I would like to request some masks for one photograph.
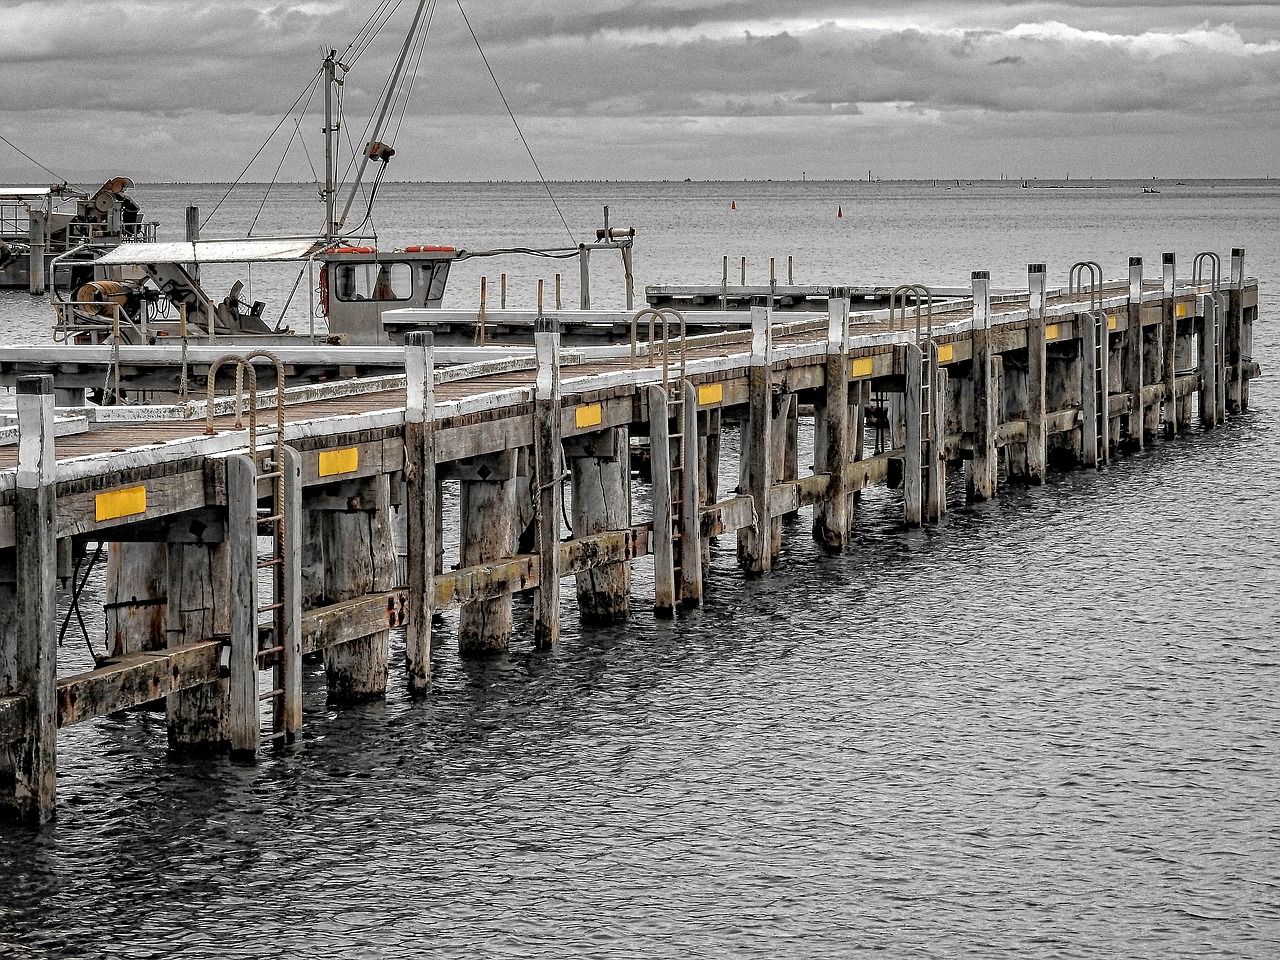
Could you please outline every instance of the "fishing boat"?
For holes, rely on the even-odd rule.
[[[91,276],[82,269],[70,290],[54,293],[55,341],[78,344],[154,344],[222,341],[263,347],[275,344],[377,345],[401,342],[409,329],[431,327],[431,320],[405,322],[403,310],[441,308],[451,265],[462,259],[510,254],[579,260],[584,292],[590,288],[590,253],[603,249],[620,253],[631,307],[631,251],[635,230],[610,227],[607,216],[594,241],[570,247],[516,247],[470,251],[436,241],[386,249],[369,227],[374,198],[396,151],[391,142],[403,114],[430,18],[423,16],[431,0],[420,0],[370,124],[364,147],[348,168],[355,171],[350,183],[337,182],[338,131],[349,127],[339,109],[340,91],[350,67],[331,49],[312,83],[323,86],[325,179],[323,185],[324,223],[314,236],[201,239],[198,210],[188,209],[186,240],[162,242],[151,236],[137,236],[108,250],[87,243],[68,249],[54,260],[54,267],[91,260]],[[275,307],[250,295],[254,268],[291,266],[296,274],[289,297]],[[301,324],[284,320],[305,280],[306,320]],[[351,227],[352,212],[362,194],[368,197],[363,219]],[[375,13],[353,45],[366,44],[377,23]],[[218,291],[212,284],[224,283],[229,267],[243,271]],[[388,311],[399,311],[401,319],[390,325],[383,321]]]
[[[92,272],[92,260],[124,241],[154,239],[155,224],[144,222],[139,206],[126,192],[135,184],[127,177],[114,177],[92,193],[81,192],[66,182],[44,187],[0,186],[0,288],[28,289],[32,294],[44,294],[52,282],[73,283]],[[55,277],[50,264],[60,257],[68,264],[63,275]],[[65,257],[73,249],[79,251],[75,257]]]

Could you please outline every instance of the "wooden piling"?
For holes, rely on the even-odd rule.
[[[302,458],[291,446],[282,449],[284,461],[276,466],[283,472],[284,499],[281,505],[283,538],[282,570],[277,580],[280,592],[276,599],[282,606],[277,622],[281,635],[277,638],[279,662],[272,672],[282,691],[276,702],[281,715],[273,717],[273,733],[291,743],[302,729],[302,540],[303,536],[302,479]]]
[[[409,694],[420,698],[429,688],[431,679],[432,625],[435,601],[434,578],[438,562],[439,504],[434,439],[434,338],[431,332],[413,332],[406,336],[406,373],[407,385],[405,451],[405,496],[409,614],[406,629],[406,668]]]
[[[226,518],[200,519],[198,533],[167,544],[165,624],[166,646],[172,648],[229,636],[231,611],[226,599],[230,594],[230,544],[226,538]],[[178,691],[166,696],[166,720],[169,748],[177,754],[220,752],[230,748],[229,680],[222,678],[213,682]]]
[[[573,438],[564,445],[571,476],[570,515],[573,538],[579,539],[610,530],[622,530],[631,526],[630,458],[627,428],[611,428],[604,431]],[[581,622],[585,624],[612,624],[624,622],[630,614],[630,566],[627,561],[595,566],[576,575],[576,592]]]
[[[773,561],[770,506],[770,493],[773,483],[772,432],[774,419],[773,414],[771,358],[772,348],[771,309],[755,305],[751,308],[752,338],[748,377],[749,414],[741,445],[740,490],[753,500],[754,523],[738,532],[738,555],[740,564],[750,573],[761,573],[772,569]]]
[[[700,449],[697,387],[686,379],[680,386],[684,401],[681,408],[683,441],[681,451],[684,461],[681,472],[683,482],[680,524],[680,591],[681,605],[687,608],[699,605],[703,597],[701,510],[703,498],[701,490],[702,471],[696,460]]]
[[[233,760],[254,760],[260,745],[260,719],[258,693],[258,637],[257,470],[253,459],[243,455],[232,455],[225,460],[227,506],[227,534],[229,545],[229,679],[227,727],[230,752]]]
[[[539,573],[534,602],[534,643],[538,649],[549,649],[558,642],[560,630],[559,609],[559,586],[561,523],[563,504],[561,469],[561,427],[560,338],[558,320],[540,319],[534,336],[537,371],[535,386],[535,450],[533,478],[537,553],[539,558]]]
[[[1142,324],[1143,260],[1139,257],[1130,257],[1129,262],[1129,291],[1123,365],[1124,390],[1128,393],[1127,441],[1131,448],[1141,450],[1145,446],[1144,365],[1144,336]]]
[[[1045,263],[1028,264],[1029,311],[1026,338],[1027,344],[1025,414],[1027,425],[1027,440],[1025,448],[1025,481],[1036,486],[1045,481],[1047,460],[1046,399],[1046,323],[1045,319],[1047,268]]]
[[[850,393],[848,348],[849,300],[843,291],[833,291],[828,301],[827,353],[821,402],[815,408],[815,470],[830,475],[827,495],[815,504],[813,510],[813,537],[826,549],[837,553],[845,547],[849,531],[849,485],[845,467],[852,460],[849,397]]]
[[[673,468],[669,405],[666,388],[654,384],[647,389],[649,413],[652,505],[652,534],[651,553],[653,558],[655,589],[654,609],[657,616],[669,617],[674,615],[677,587],[673,533],[675,514],[673,507],[672,472]]]
[[[922,413],[923,387],[922,374],[923,354],[921,348],[915,343],[903,344],[903,359],[904,389],[902,406],[905,430],[905,444],[903,462],[903,499],[904,521],[908,527],[919,527],[923,521],[923,490]]]
[[[1162,256],[1163,272],[1163,286],[1161,344],[1163,367],[1163,381],[1165,389],[1164,416],[1166,432],[1171,436],[1179,433],[1179,419],[1180,407],[1175,393],[1177,369],[1178,327],[1177,305],[1175,301],[1176,281],[1176,254],[1168,252]]]
[[[1097,354],[1098,347],[1096,321],[1093,313],[1080,313],[1075,316],[1074,321],[1079,330],[1081,383],[1081,439],[1080,462],[1088,466],[1098,466],[1099,439],[1098,434],[1098,395],[1096,387],[1098,373]]]
[[[996,421],[996,398],[992,385],[993,370],[990,331],[990,284],[988,271],[975,271],[972,275],[973,314],[971,375],[973,383],[973,449],[966,480],[967,497],[971,501],[989,500],[996,495],[997,472]]]
[[[946,492],[947,458],[945,447],[945,424],[949,374],[938,364],[938,345],[931,341],[928,346],[929,352],[928,368],[932,373],[934,379],[929,392],[928,431],[923,439],[926,444],[924,496],[923,512],[925,522],[938,522],[947,512]]]
[[[0,813],[27,823],[42,824],[55,817],[57,733],[56,695],[57,665],[55,592],[56,584],[56,532],[53,377],[47,376],[20,377],[17,384],[17,409],[19,425],[19,448],[14,503],[14,550],[5,552],[9,569],[0,584],[0,612],[7,614],[0,630],[0,695],[20,698],[18,737],[7,749],[0,743]]]
[[[1246,348],[1246,333],[1244,317],[1243,296],[1245,277],[1243,248],[1232,248],[1228,303],[1223,333],[1225,360],[1226,409],[1228,413],[1235,414],[1243,412],[1248,407],[1248,383],[1244,375],[1244,368]]]
[[[516,479],[517,458],[515,450],[474,458],[463,465],[451,464],[451,469],[459,471],[460,561],[464,568],[509,558],[516,552],[520,531],[517,524]],[[459,616],[459,654],[465,657],[482,657],[505,652],[508,648],[513,629],[512,594],[503,594],[462,603]]]

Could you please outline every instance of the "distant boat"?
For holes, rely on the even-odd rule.
[[[1142,190],[1143,194],[1159,194],[1160,190],[1154,187],[1144,186]]]

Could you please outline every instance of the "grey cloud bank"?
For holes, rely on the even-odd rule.
[[[1280,143],[1280,9],[1248,4],[975,3],[663,2],[537,2],[468,7],[468,13],[545,174],[554,179],[862,177],[871,168],[881,177],[1082,176],[1266,176]],[[322,0],[292,3],[61,0],[0,4],[0,131],[44,163],[77,179],[114,172],[152,180],[225,180],[237,175],[318,68],[324,48],[346,46],[371,6]],[[391,177],[422,180],[531,179],[535,174],[453,1],[439,1]],[[345,98],[353,138],[383,81],[409,4],[349,76]],[[40,181],[45,174],[0,143],[0,182]],[[270,179],[293,125],[270,146],[249,179]],[[311,164],[295,144],[281,174],[289,179],[312,180]],[[302,126],[314,158],[319,122],[314,110]]]

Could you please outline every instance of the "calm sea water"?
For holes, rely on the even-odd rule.
[[[1252,411],[1213,433],[1194,432],[1100,471],[1053,475],[1046,486],[952,512],[938,528],[904,533],[893,493],[870,491],[860,508],[858,541],[840,558],[826,557],[809,541],[807,515],[790,526],[782,569],[749,582],[738,573],[729,539],[716,546],[706,606],[667,624],[647,613],[645,564],[638,564],[635,616],[625,629],[579,631],[570,599],[563,644],[548,656],[531,652],[528,604],[518,604],[520,638],[507,658],[463,663],[444,631],[429,700],[409,702],[396,665],[385,704],[328,710],[321,675],[309,666],[304,740],[250,768],[168,759],[162,721],[144,714],[69,729],[60,736],[59,820],[42,834],[7,827],[0,836],[0,957],[839,957],[871,951],[894,957],[1269,957],[1280,951],[1280,642],[1280,511],[1276,503],[1280,184],[1188,182],[1144,196],[1139,183],[1041,185],[912,183],[572,184],[554,188],[577,242],[610,205],[612,224],[637,226],[637,282],[719,282],[722,256],[748,258],[749,281],[766,281],[768,258],[794,256],[797,282],[966,282],[971,269],[989,269],[996,285],[1022,285],[1027,262],[1047,262],[1053,283],[1078,259],[1098,260],[1109,278],[1124,276],[1129,255],[1143,256],[1156,276],[1163,251],[1177,251],[1185,275],[1196,252],[1243,246],[1264,290],[1254,352],[1270,377],[1253,384]],[[570,240],[541,187],[526,185],[387,185],[377,226],[383,243],[448,242],[471,249]],[[452,304],[471,302],[480,273],[509,272],[512,305],[532,305],[534,280],[552,278],[557,265],[482,263],[455,273]],[[221,187],[139,187],[138,199],[177,238],[188,201],[211,210]],[[316,219],[313,192],[292,186],[267,198],[258,232],[306,230]],[[25,294],[0,293],[8,342],[43,339],[48,310]],[[253,219],[262,191],[231,199],[204,235],[236,235]],[[596,303],[621,304],[621,285],[600,268]],[[66,664],[83,657],[83,641],[67,639]],[[576,298],[576,268],[569,265],[565,299]]]

